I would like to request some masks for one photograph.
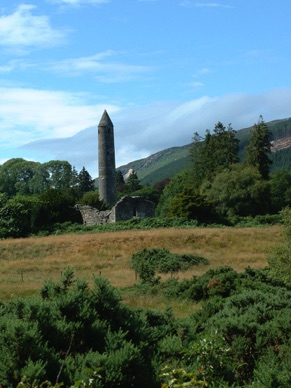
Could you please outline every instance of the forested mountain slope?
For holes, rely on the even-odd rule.
[[[164,179],[172,177],[181,171],[189,167],[191,163],[189,155],[190,144],[179,147],[174,147],[166,149],[139,160],[133,161],[128,164],[118,168],[124,174],[130,169],[134,170],[143,184],[153,184]],[[272,171],[283,169],[291,170],[291,118],[285,118],[287,119],[274,120],[267,123],[272,135],[272,142],[273,146],[272,151],[272,161],[273,159]],[[237,136],[240,141],[240,148],[241,150],[247,145],[251,127],[250,127],[237,130]]]

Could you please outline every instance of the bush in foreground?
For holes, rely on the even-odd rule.
[[[40,296],[0,303],[0,384],[6,388],[37,388],[136,387],[212,387],[285,388],[291,386],[290,362],[291,336],[291,292],[287,285],[272,278],[270,269],[260,270],[248,269],[240,274],[228,267],[221,267],[185,282],[179,282],[174,278],[159,286],[159,291],[172,287],[172,297],[200,301],[200,307],[195,314],[180,320],[175,319],[169,310],[162,312],[155,310],[133,310],[123,304],[118,290],[114,288],[102,276],[94,277],[92,288],[84,281],[75,279],[72,269],[67,269],[58,282],[49,281],[41,288]]]

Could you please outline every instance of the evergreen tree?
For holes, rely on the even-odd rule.
[[[190,151],[190,155],[193,161],[194,173],[194,180],[197,186],[199,186],[205,178],[209,179],[215,175],[219,171],[239,161],[239,141],[236,137],[236,131],[232,129],[230,123],[227,128],[219,121],[215,126],[215,127],[212,135],[208,129],[204,139],[197,133],[194,134],[193,141]]]
[[[140,181],[135,171],[132,171],[127,180],[126,185],[126,191],[129,193],[131,193],[140,189],[141,189],[141,186]]]
[[[94,189],[94,181],[84,166],[78,175],[78,176],[77,180],[79,189],[81,194],[83,194],[87,192],[95,190]]]
[[[239,141],[236,137],[236,131],[231,127],[230,123],[226,129],[220,121],[215,126],[214,130],[214,134],[211,139],[214,139],[214,143],[212,147],[212,151],[213,151],[215,155],[216,163],[223,168],[227,167],[239,161],[239,154],[238,156],[239,148]]]
[[[192,144],[190,150],[190,156],[193,163],[193,173],[194,181],[196,182],[196,186],[199,187],[205,177],[204,174],[205,168],[206,170],[205,161],[207,160],[206,155],[206,143],[210,135],[208,130],[204,139],[198,133],[194,133]]]
[[[258,123],[253,126],[250,137],[248,146],[246,147],[246,151],[245,164],[252,166],[257,168],[263,178],[267,180],[269,178],[270,168],[272,162],[270,158],[271,150],[271,133],[268,128],[267,124],[264,121],[262,116],[260,116]]]
[[[160,198],[156,210],[156,215],[159,217],[168,217],[172,203],[177,195],[187,188],[195,190],[192,184],[193,177],[190,170],[185,170],[185,171],[175,176],[164,189]]]

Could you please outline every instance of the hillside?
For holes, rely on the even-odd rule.
[[[130,169],[134,170],[143,184],[153,184],[158,181],[168,178],[170,178],[190,165],[189,152],[190,144],[184,146],[178,147],[174,147],[166,149],[151,155],[149,157],[134,161],[126,165],[122,166],[118,168],[124,174]]]
[[[131,162],[118,168],[123,174],[127,173],[129,169],[133,169],[137,174],[143,185],[144,184],[153,184],[164,179],[173,177],[173,176],[189,167],[191,163],[189,155],[189,151],[191,144],[188,144],[183,146],[170,148],[160,151],[145,158]],[[274,171],[281,169],[291,169],[291,118],[285,118],[287,119],[274,120],[267,123],[272,135],[272,155],[271,157],[273,162],[272,169]],[[237,136],[240,141],[240,148],[243,149],[247,144],[250,131],[252,127],[237,130]]]

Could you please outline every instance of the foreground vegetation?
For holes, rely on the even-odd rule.
[[[24,293],[25,286],[35,288],[40,273],[48,279],[37,293],[32,288],[33,296],[22,298],[9,297],[9,301],[0,303],[0,382],[3,387],[44,388],[79,387],[227,387],[288,388],[291,382],[290,360],[291,288],[290,243],[290,210],[286,210],[287,230],[284,235],[278,226],[259,228],[218,228],[168,229],[59,236],[2,241],[0,245],[3,270],[10,268],[13,273],[19,264],[28,272],[18,273],[18,293]],[[119,283],[119,290],[111,285],[102,275],[90,276],[90,281],[75,278],[73,269],[67,267],[70,262],[74,264],[76,272],[89,274],[95,264]],[[186,266],[196,264],[182,272],[175,273],[175,259],[185,258]],[[9,290],[9,270],[3,278],[4,288]],[[134,270],[138,272],[139,280],[134,277]],[[184,306],[184,311],[178,311],[177,306]],[[159,271],[166,272],[171,275],[162,275]],[[266,268],[268,255],[270,267]]]
[[[175,319],[171,311],[132,309],[122,303],[120,293],[101,276],[95,276],[92,289],[85,281],[74,278],[72,270],[67,269],[58,282],[49,281],[42,287],[39,296],[16,300],[1,305],[0,328],[0,381],[4,387],[15,387],[22,378],[19,387],[60,387],[60,381],[64,387],[207,387],[267,387],[288,388],[291,382],[290,359],[291,290],[289,286],[273,278],[270,270],[254,270],[250,268],[240,274],[229,267],[220,267],[186,281],[171,279],[165,282],[142,282],[133,287],[132,292],[138,297],[144,293],[163,292],[167,297],[182,300],[186,298],[194,304],[200,301],[200,308],[187,318]]]
[[[53,281],[52,272],[38,293],[26,298],[16,298],[0,303],[0,384],[6,388],[115,387],[227,387],[288,388],[291,383],[290,357],[291,341],[290,329],[291,319],[291,262],[290,257],[291,209],[285,209],[281,216],[285,226],[283,234],[278,226],[259,228],[223,228],[169,229],[129,232],[77,235],[1,241],[1,249],[6,258],[2,263],[19,264],[19,257],[31,264],[36,257],[50,272],[53,267],[47,256],[54,256],[54,262],[66,266],[60,278]],[[110,253],[121,252],[120,247],[127,247],[127,270],[139,274],[118,290],[101,274],[91,277],[91,282],[75,277],[73,269],[66,265],[83,252],[89,261],[101,264],[94,254],[98,252],[101,258],[106,253],[106,245]],[[179,317],[168,307],[163,310],[130,305],[131,300],[142,300],[146,297],[164,301],[166,305],[188,303],[189,313]],[[116,255],[110,262],[123,262],[116,274],[121,276],[125,258]],[[60,249],[64,254],[64,260],[60,261]],[[184,276],[182,270],[186,270],[189,276]]]

